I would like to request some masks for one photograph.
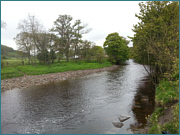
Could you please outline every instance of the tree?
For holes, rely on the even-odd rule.
[[[58,61],[59,63],[62,58],[63,58],[65,50],[65,44],[61,42],[63,41],[61,41],[62,39],[58,37],[55,39],[55,45],[54,43],[55,49],[56,52],[57,50],[58,57]]]
[[[21,51],[26,52],[28,59],[28,63],[32,62],[31,61],[31,52],[33,45],[32,47],[33,42],[31,36],[32,35],[26,32],[22,32],[18,34],[17,35],[14,39],[16,43],[18,46],[18,50]]]
[[[69,50],[71,42],[72,34],[72,26],[71,22],[73,18],[69,15],[59,15],[58,20],[57,18],[55,22],[54,23],[54,27],[50,30],[54,32],[58,32],[58,34],[60,37],[60,46],[63,46],[64,48],[65,54],[68,62],[69,60]],[[59,54],[60,52],[62,50],[59,50]]]
[[[91,42],[87,40],[85,40],[81,42],[80,46],[79,50],[80,48],[80,53],[81,59],[86,59],[89,63],[91,59],[92,59],[93,55],[93,50],[92,49],[95,44],[96,43]]]
[[[54,50],[52,48],[50,51],[50,58],[52,62],[51,62],[52,64],[57,57]]]
[[[47,64],[48,64],[49,60],[49,55],[47,50],[46,50],[44,51],[43,51],[37,54],[37,59],[38,59],[40,63]]]
[[[135,25],[133,31],[135,32],[135,36],[132,38],[134,55],[136,60],[142,62],[146,62],[150,65],[154,65],[152,66],[155,67],[155,73],[156,74],[151,77],[155,76],[159,78],[166,72],[171,72],[172,68],[175,63],[173,62],[178,60],[179,54],[179,3],[175,1],[171,2],[165,1],[151,1],[153,2],[139,3],[140,9],[140,12],[138,16],[136,13],[136,17],[138,17],[140,21],[139,23]]]
[[[58,45],[59,46],[58,51],[59,49],[59,55],[62,54],[62,48],[64,52],[66,57],[66,60],[69,61],[69,50],[72,44],[74,47],[74,56],[76,55],[77,49],[78,44],[80,39],[82,36],[82,34],[89,32],[89,30],[85,30],[85,27],[88,25],[82,25],[82,22],[80,20],[76,20],[74,23],[72,22],[73,18],[69,15],[59,15],[58,19],[54,22],[54,27],[50,30],[58,33],[60,39],[58,40],[60,41]],[[58,60],[60,60],[59,58]]]
[[[42,60],[40,57],[42,53],[42,55],[46,55],[49,57],[43,57],[44,60],[43,60],[45,64],[49,64],[51,62],[49,62],[51,57],[49,55],[49,51],[53,49],[55,49],[55,44],[56,36],[52,33],[48,33],[38,19],[33,15],[28,15],[27,19],[21,20],[18,25],[18,29],[22,31],[14,38],[18,46],[19,50],[26,52],[27,52],[28,56],[29,62],[36,63],[36,57],[38,53],[40,58],[42,62]],[[34,59],[34,60],[32,59],[33,57]],[[31,56],[33,55],[34,57]]]
[[[94,46],[93,48],[92,46],[93,55],[99,63],[101,63],[103,56],[104,58],[105,53],[102,47],[100,46]]]
[[[74,59],[76,56],[78,51],[78,47],[79,43],[83,40],[81,40],[83,34],[86,34],[90,32],[92,30],[90,29],[85,28],[89,25],[85,24],[83,25],[81,21],[82,20],[76,20],[74,26],[75,26],[74,29],[74,37],[72,41],[72,45],[74,48]]]
[[[21,32],[14,38],[16,42],[16,43],[21,51],[28,52],[28,54],[29,62],[33,60],[32,57],[32,53],[34,56],[34,61],[36,64],[36,57],[35,59],[36,55],[38,49],[39,51],[39,47],[37,43],[39,42],[39,38],[38,34],[43,32],[42,31],[44,30],[43,26],[37,18],[33,15],[28,14],[28,15],[27,19],[26,19],[19,21],[18,26],[18,28]]]
[[[109,34],[106,38],[106,40],[103,45],[103,46],[106,52],[109,57],[109,60],[113,63],[119,64],[124,61],[128,59],[128,54],[129,52],[128,47],[125,42],[125,40],[121,37],[120,37],[118,33],[113,33]]]

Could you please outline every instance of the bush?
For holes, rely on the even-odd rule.
[[[164,80],[162,81],[161,81],[159,85],[156,89],[156,103],[161,106],[163,106],[167,104],[177,100],[179,98],[179,94],[178,96],[179,92],[178,89],[174,83],[175,82],[171,82],[169,81]]]

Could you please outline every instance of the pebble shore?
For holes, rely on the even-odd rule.
[[[75,71],[70,71],[57,73],[53,73],[40,75],[25,75],[21,77],[12,78],[8,79],[1,80],[1,91],[7,90],[11,90],[15,88],[27,88],[31,86],[47,84],[51,82],[57,82],[63,80],[67,80],[65,79],[81,76],[87,76],[85,75],[101,72],[108,71],[117,69],[119,67],[116,65],[112,65],[114,66],[102,68],[96,69],[79,70]]]

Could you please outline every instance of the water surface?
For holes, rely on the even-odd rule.
[[[138,64],[131,59],[126,62],[126,65],[122,65],[116,70],[93,74],[83,77],[77,77],[72,79],[61,81],[57,83],[51,83],[46,85],[29,87],[31,88],[9,90],[1,92],[1,132],[4,134],[55,134],[112,134],[114,133],[119,134],[127,134],[131,133],[131,128],[135,126],[138,128],[142,128],[147,122],[145,117],[153,112],[154,104],[153,88],[147,73],[142,65]],[[124,122],[124,126],[121,128],[117,128],[112,125],[112,121],[119,121],[118,118],[121,115],[128,115],[132,117]],[[149,100],[141,100],[144,98]]]

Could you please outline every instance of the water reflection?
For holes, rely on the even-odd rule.
[[[154,99],[148,93],[150,87],[149,80],[141,81],[146,78],[147,74],[142,65],[136,63],[132,60],[130,60],[124,65],[119,67],[119,69],[109,72],[105,72],[67,80],[61,81],[58,83],[52,83],[40,86],[35,86],[25,89],[17,89],[10,91],[1,92],[1,125],[2,133],[7,134],[7,133],[20,134],[30,133],[35,134],[93,134],[116,133],[121,134],[128,133],[132,123],[133,124],[136,122],[145,124],[144,116],[151,113],[151,109],[138,100],[141,100],[140,95],[148,96],[149,101],[153,102]],[[120,114],[131,115],[130,119],[124,122],[124,125],[121,129],[113,127],[112,122],[117,121]],[[135,103],[139,102],[140,104],[141,110],[133,108],[133,102]]]
[[[155,101],[154,99],[155,95],[154,87],[150,80],[151,79],[147,76],[148,77],[144,77],[144,79],[142,79],[137,90],[137,93],[135,94],[134,101],[132,106],[132,110],[136,119],[135,123],[134,123],[130,126],[133,128],[143,128],[147,123],[147,119],[144,117],[148,117],[148,115],[151,115],[154,109],[155,105]]]

